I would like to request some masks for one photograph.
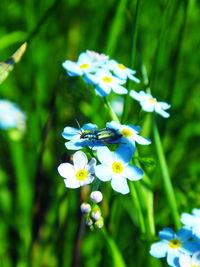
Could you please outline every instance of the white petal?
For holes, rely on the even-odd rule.
[[[122,194],[126,194],[130,192],[128,191],[130,191],[128,186],[127,181],[126,179],[120,176],[116,177],[118,176],[116,176],[112,178],[111,183],[112,188],[116,191]]]
[[[138,167],[130,165],[126,166],[123,172],[123,176],[127,178],[132,181],[135,181],[141,179],[143,175],[143,173],[142,169],[141,169]]]
[[[142,145],[147,145],[151,144],[151,140],[147,138],[143,137],[139,135],[135,134],[134,137],[133,137],[136,142]]]
[[[65,186],[69,188],[75,188],[73,189],[80,187],[80,184],[78,180],[74,179],[64,179]]]
[[[138,101],[141,101],[142,98],[141,95],[134,90],[131,90],[130,92],[130,96]]]
[[[111,165],[114,161],[114,153],[110,151],[107,147],[99,147],[97,151],[97,156],[100,162],[106,165]]]
[[[191,257],[187,254],[181,254],[179,260],[180,267],[190,267],[192,262],[191,259]]]
[[[71,178],[75,177],[75,170],[73,165],[69,163],[63,163],[58,166],[58,171],[61,176],[65,178]]]
[[[99,164],[101,165],[97,165],[95,168],[95,174],[100,180],[105,182],[110,180],[111,178],[111,173],[112,175],[111,168],[103,164]]]
[[[87,157],[85,153],[81,151],[77,151],[73,156],[73,160],[74,166],[76,170],[80,169],[84,169],[88,162],[88,161]]]

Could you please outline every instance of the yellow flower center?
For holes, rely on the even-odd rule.
[[[126,68],[123,64],[118,64],[118,68],[122,69],[123,70],[127,69]]]
[[[121,132],[124,137],[128,137],[132,136],[132,134],[131,130],[127,129],[123,129]]]
[[[199,267],[197,265],[193,265],[190,267]]]
[[[89,68],[90,65],[88,63],[84,63],[79,66],[81,69],[85,69]]]
[[[86,179],[88,175],[88,171],[87,171],[83,169],[79,170],[78,170],[76,174],[76,179],[80,181],[82,181]]]
[[[118,174],[122,172],[123,171],[123,167],[121,163],[119,162],[114,162],[112,165],[112,170],[116,173]]]
[[[170,239],[169,246],[174,249],[176,248],[179,248],[181,245],[181,243],[179,239],[172,239],[171,241]]]
[[[105,76],[101,79],[105,82],[108,83],[112,82],[112,78],[108,76]]]
[[[154,103],[158,102],[157,101],[155,98],[148,98],[148,100]]]

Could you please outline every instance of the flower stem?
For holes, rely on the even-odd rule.
[[[158,159],[160,163],[163,180],[166,193],[168,202],[171,210],[174,223],[177,229],[180,228],[180,220],[175,195],[171,181],[169,172],[166,160],[164,153],[163,148],[160,137],[159,132],[155,121],[154,119],[153,127],[153,131],[156,149],[157,151]]]
[[[113,110],[111,106],[106,97],[102,98],[104,99],[104,102],[107,109],[111,118],[115,121],[120,122],[117,116]]]

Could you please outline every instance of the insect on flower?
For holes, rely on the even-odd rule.
[[[117,140],[122,137],[122,133],[121,135],[116,129],[108,128],[109,127],[99,130],[87,130],[81,133],[80,139],[87,139],[91,141],[93,141],[93,140],[102,142],[109,143]]]

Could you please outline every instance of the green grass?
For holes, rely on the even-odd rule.
[[[157,240],[156,233],[165,226],[177,229],[177,215],[200,207],[200,186],[198,181],[200,173],[199,154],[200,119],[199,36],[199,1],[158,1],[154,0],[148,1],[113,0],[103,1],[82,0],[38,1],[28,0],[23,3],[16,0],[9,1],[2,0],[0,4],[1,13],[0,20],[0,61],[6,60],[27,39],[28,47],[22,59],[8,77],[0,86],[0,98],[5,98],[17,103],[27,114],[27,131],[22,141],[11,141],[5,132],[0,132],[0,267],[57,267],[78,266],[91,267],[106,266],[162,267],[166,263],[149,256],[149,248],[152,242]],[[145,166],[140,162],[146,173],[142,181],[131,184],[131,194],[123,196],[114,192],[108,183],[101,185],[104,195],[102,206],[105,222],[104,230],[91,231],[85,227],[80,211],[80,204],[86,194],[83,189],[73,190],[67,189],[57,172],[57,167],[60,163],[62,155],[66,151],[61,133],[65,126],[77,127],[75,119],[81,124],[92,122],[103,128],[106,122],[111,121],[114,115],[109,106],[109,101],[115,98],[114,93],[105,101],[101,99],[79,79],[67,76],[60,63],[67,59],[76,60],[79,54],[88,49],[107,54],[128,66],[134,66],[141,81],[139,85],[128,83],[129,89],[141,90],[150,87],[153,95],[159,99],[171,103],[170,118],[166,119],[156,116],[156,128],[147,114],[139,112],[139,105],[131,99],[126,98],[122,122],[142,125],[142,134],[152,139],[152,145],[147,147],[139,146],[138,152],[141,157],[152,158],[157,164],[150,166]],[[171,185],[167,193],[164,187],[163,178],[166,174]],[[164,168],[160,161],[160,156],[164,161]],[[174,208],[170,205],[175,197]]]

